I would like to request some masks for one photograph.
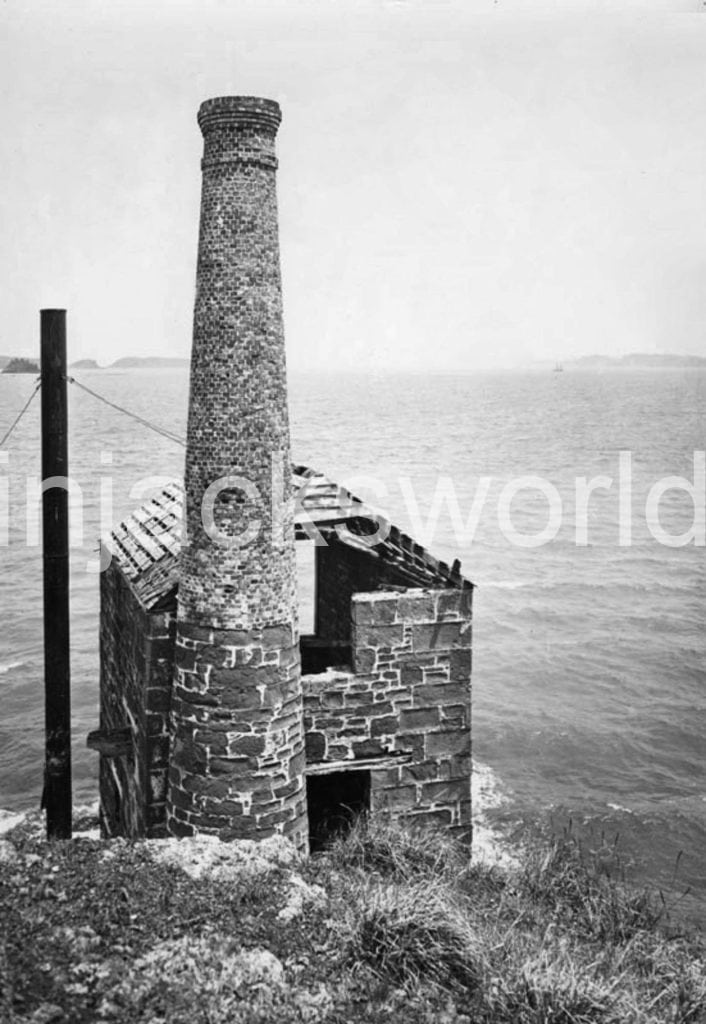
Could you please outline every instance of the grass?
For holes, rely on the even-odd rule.
[[[369,883],[360,888],[358,902],[350,905],[344,920],[344,946],[350,963],[369,965],[380,981],[400,985],[427,980],[447,988],[473,991],[478,984],[476,938],[463,914],[449,899],[445,887],[437,883],[426,884],[421,881],[415,884]]]
[[[409,829],[376,819],[360,821],[326,853],[292,867],[274,862],[257,875],[191,878],[175,864],[157,863],[143,844],[109,844],[116,854],[106,858],[106,844],[96,841],[48,844],[20,832],[0,868],[0,1019],[6,1024],[93,1024],[116,1021],[138,1024],[218,1024],[299,1022],[441,1024],[697,1024],[706,1020],[706,973],[702,941],[671,922],[661,897],[626,886],[617,858],[603,847],[591,855],[569,831],[528,844],[518,868],[504,870],[469,864],[465,851],[439,832]],[[302,912],[282,917],[295,881]]]

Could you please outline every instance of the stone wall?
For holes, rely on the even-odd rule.
[[[114,562],[101,574],[100,679],[101,706],[100,731],[107,734],[130,727],[130,750],[125,756],[100,756],[101,823],[104,836],[157,837],[165,834],[165,806],[169,743],[169,714],[175,626],[173,615],[167,612],[148,614],[138,602],[122,572]]]
[[[351,603],[354,594],[371,592],[379,588],[401,586],[407,589],[409,585],[393,564],[378,557],[374,551],[357,548],[339,539],[335,532],[329,531],[325,535],[326,545],[317,545],[315,552],[315,618],[317,639],[324,641],[350,644],[352,632]]]
[[[306,837],[301,695],[297,638],[291,627],[271,626],[243,631],[207,629],[181,624],[176,645],[176,671],[172,692],[172,707],[178,726],[168,780],[172,796],[171,834],[216,833],[223,839],[268,837],[278,831],[295,832],[304,846]]]
[[[335,761],[371,760],[371,809],[389,809],[393,814],[440,823],[459,833],[470,833],[471,815],[471,590],[448,589],[354,594],[350,608],[354,664],[352,672],[330,672],[302,677],[308,766]]]
[[[350,607],[353,593],[373,590],[377,584],[377,560],[369,554],[339,541],[334,533],[326,536],[327,544],[315,547],[315,625],[317,638],[323,641],[350,644],[352,627]]]
[[[291,774],[282,768],[281,753],[272,746],[273,740],[287,744],[297,734],[293,707],[283,716],[278,738],[268,727],[274,707],[287,705],[287,674],[296,657],[294,649],[268,631],[240,636],[241,643],[222,644],[210,630],[180,638],[180,668],[173,688],[174,618],[169,612],[147,614],[140,606],[120,570],[113,565],[101,577],[101,729],[108,731],[130,726],[134,752],[128,757],[101,757],[101,795],[105,834],[138,837],[164,835],[168,749],[168,713],[171,700],[182,704],[180,716],[192,722],[196,743],[181,752],[180,765],[193,763],[195,779],[178,789],[194,794],[174,806],[176,820],[190,825],[193,799],[210,829],[229,836],[247,835],[240,812],[245,804],[253,815],[289,815],[285,798],[301,791],[300,775],[304,756],[300,751]],[[371,806],[424,817],[463,830],[470,821],[470,747],[471,591],[444,590],[357,594],[349,607],[353,636],[354,671],[333,671],[303,678],[307,763],[363,761],[372,767]],[[250,735],[229,731],[226,721],[206,718],[203,711],[238,667],[239,686],[251,688],[257,670],[269,672],[270,686],[261,692],[260,721],[254,716]],[[272,795],[256,792],[247,780],[272,767],[277,764]],[[244,779],[242,789],[232,786],[236,777]],[[219,668],[213,663],[227,649]]]
[[[276,823],[265,826],[258,815],[288,817],[287,799],[302,792],[303,751],[299,752],[290,775],[274,742],[290,743],[297,734],[294,705],[281,714],[291,696],[287,677],[297,655],[287,638],[270,630],[220,637],[211,630],[179,637],[179,667],[173,684],[174,617],[167,612],[147,614],[138,603],[120,570],[113,565],[101,576],[101,728],[109,730],[131,725],[135,755],[129,758],[101,758],[101,795],[106,835],[164,835],[168,747],[168,709],[171,701],[180,705],[180,719],[192,722],[194,744],[180,735],[179,773],[192,763],[194,778],[174,789],[188,794],[174,804],[175,819],[186,826],[192,825],[193,803],[206,828],[230,838],[251,834],[242,822],[260,826],[259,834],[272,834]],[[362,764],[371,771],[371,807],[436,822],[464,834],[470,827],[471,591],[449,589],[353,594],[346,617],[351,626],[354,669],[303,676],[306,764],[315,770],[329,763]],[[248,735],[229,730],[227,713],[223,719],[204,714],[233,682],[250,692],[254,684],[263,702]],[[260,773],[275,784],[271,795],[251,786]],[[282,724],[277,735],[268,727],[274,710]],[[268,672],[269,686],[259,691],[256,679]],[[251,817],[242,818],[245,805]]]

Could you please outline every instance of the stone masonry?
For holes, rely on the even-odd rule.
[[[337,523],[331,497],[340,490],[300,467],[291,476],[297,489],[307,480],[318,480],[316,502],[304,511],[299,492],[294,516],[301,543],[312,543],[304,526],[315,522],[326,544],[316,547],[314,634],[300,637],[310,839],[317,847],[359,810],[382,810],[394,817],[433,822],[465,838],[470,835],[472,583],[460,576],[459,566],[445,566],[393,526],[387,541],[368,548]],[[101,751],[101,802],[104,834],[135,837],[164,835],[166,825],[164,796],[172,745],[167,723],[174,692],[181,488],[174,483],[120,524],[112,534],[113,563],[101,576],[101,733],[90,743]],[[203,773],[193,781],[194,792],[221,794],[218,817],[238,821],[247,802],[234,787],[235,761],[228,748],[235,738],[245,782],[254,757],[264,756],[268,741],[267,708],[248,734],[230,738],[205,722],[195,739],[210,747],[208,760],[192,752]],[[265,656],[257,629],[239,637],[235,629],[222,636],[215,627],[196,636],[179,652],[184,684],[194,686],[197,702],[211,696],[199,686],[200,664],[211,665],[215,652],[231,666],[244,690],[258,681],[256,671]]]
[[[301,847],[306,844],[307,828],[293,513],[275,177],[275,138],[281,117],[277,103],[252,97],[223,97],[204,102],[197,117],[204,137],[203,175],[186,460],[186,538],[181,549],[174,679],[171,698],[172,730],[166,828],[177,836],[209,831],[224,838],[261,838],[282,831]]]
[[[129,733],[130,741],[123,756],[100,757],[101,823],[105,836],[162,836],[166,834],[165,809],[168,762],[170,746],[169,717],[174,659],[175,619],[171,612],[143,609],[117,564],[113,562],[101,575],[101,620],[100,639],[101,709],[100,724],[103,734]]]
[[[197,117],[205,141],[184,488],[171,482],[112,530],[111,564],[101,575],[101,627],[100,727],[87,740],[99,752],[102,834],[131,837],[208,833],[227,839],[287,834],[300,849],[317,848],[360,812],[371,810],[438,825],[468,839],[471,828],[471,609],[474,585],[460,574],[460,562],[442,563],[397,527],[375,537],[378,513],[322,474],[290,461],[277,213],[275,140],[281,117],[277,103],[252,97],[223,97],[204,102]],[[299,637],[295,542],[315,544],[314,633]]]
[[[310,771],[334,761],[353,771],[358,761],[371,771],[370,804],[372,810],[388,810],[396,816],[437,823],[459,834],[470,835],[471,817],[471,590],[408,590],[401,592],[356,593],[351,603],[353,664],[351,671],[334,670],[303,677],[307,761]]]

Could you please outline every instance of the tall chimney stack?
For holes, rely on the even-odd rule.
[[[219,97],[202,103],[197,119],[205,140],[185,476],[186,508],[179,580],[175,678],[172,702],[172,740],[167,807],[168,830],[175,836],[209,833],[225,838],[264,838],[277,832],[286,834],[301,848],[306,847],[308,833],[304,776],[303,722],[298,639],[295,549],[277,213],[275,137],[282,117],[277,102],[253,97]]]

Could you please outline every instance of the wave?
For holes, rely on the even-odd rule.
[[[22,823],[26,816],[26,812],[16,812],[0,809],[0,837]]]
[[[487,584],[483,586],[504,586],[512,589],[516,586],[527,586],[532,585],[538,592],[547,591],[554,592],[561,589],[574,589],[579,597],[582,591],[592,590],[609,591],[616,595],[620,595],[624,591],[660,596],[665,592],[680,594],[693,595],[696,584],[688,581],[668,581],[661,579],[657,581],[645,582],[639,580],[623,578],[608,578],[598,579],[584,578],[578,579],[574,576],[573,578],[566,578],[538,580],[531,583],[509,584],[504,582]]]
[[[16,668],[22,667],[25,663],[22,661],[17,661],[13,662],[9,662],[4,664],[0,663],[0,675],[6,674]]]
[[[472,769],[472,780],[471,784],[473,813],[480,817],[486,811],[500,807],[509,802],[509,798],[500,779],[490,766],[473,760]]]
[[[507,836],[500,828],[485,817],[485,812],[499,807],[509,802],[509,798],[503,790],[501,780],[489,766],[473,760],[471,781],[473,828],[472,859],[477,862],[504,867],[516,866],[518,859],[518,851],[508,840]]]
[[[485,589],[493,588],[498,589],[514,590],[526,587],[531,585],[530,581],[508,580],[501,580],[482,583],[481,586]]]

